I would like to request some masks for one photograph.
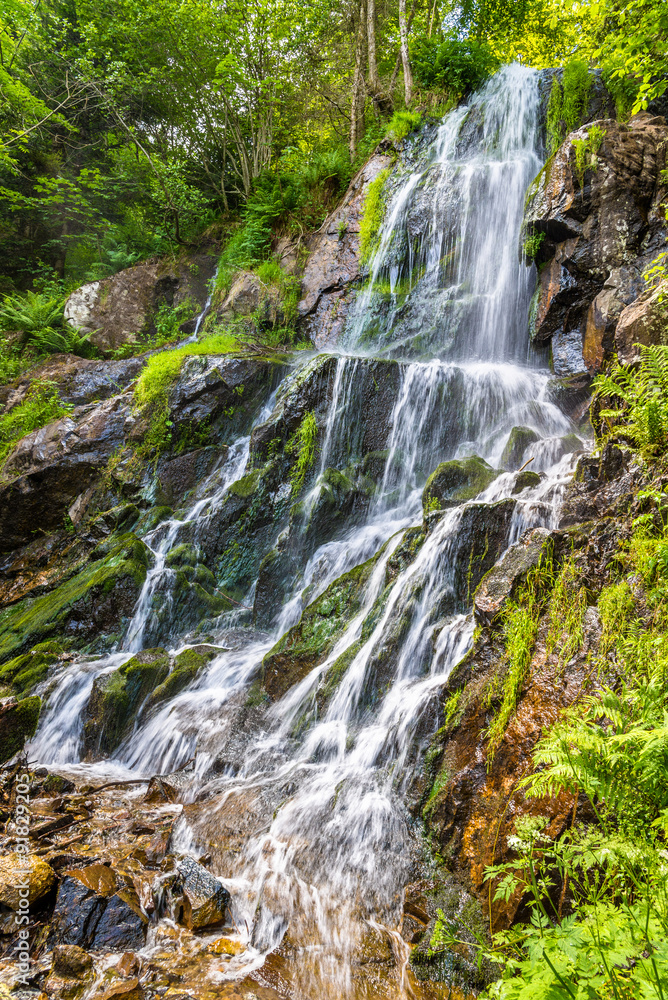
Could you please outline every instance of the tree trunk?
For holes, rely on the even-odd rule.
[[[375,0],[367,0],[367,39],[368,61],[368,81],[370,90],[374,93],[378,91],[379,85],[378,71],[376,53],[375,3]]]
[[[399,0],[399,28],[400,34],[401,56],[403,66],[405,98],[405,103],[407,107],[411,104],[412,98],[413,83],[408,51],[408,32],[406,20],[406,0]]]
[[[364,88],[364,46],[365,2],[361,0],[359,11],[359,19],[357,24],[355,52],[355,67],[351,106],[350,142],[349,146],[351,162],[354,159],[358,142],[361,136],[363,126],[365,97]]]

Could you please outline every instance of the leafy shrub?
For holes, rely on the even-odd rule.
[[[536,231],[530,234],[525,240],[523,244],[523,251],[525,258],[529,261],[534,261],[545,239],[545,233]]]
[[[61,402],[55,383],[48,381],[42,381],[33,384],[24,400],[0,417],[0,463],[3,463],[20,439],[32,431],[40,428],[66,414],[71,408]]]
[[[416,39],[411,46],[411,61],[416,82],[422,87],[430,89],[440,89],[461,94],[477,89],[498,67],[498,61],[488,44],[470,39],[462,39],[451,33],[442,39],[422,37]]]
[[[608,438],[621,435],[636,444],[645,455],[653,455],[666,450],[668,446],[668,347],[658,345],[640,346],[640,363],[636,369],[628,369],[615,360],[609,372],[597,375],[593,383],[595,399],[610,403],[608,407],[600,409],[598,416],[602,424],[602,436]]]
[[[315,451],[318,433],[318,428],[314,413],[309,411],[304,416],[298,429],[287,444],[285,449],[288,454],[296,454],[296,461],[292,468],[290,475],[293,496],[298,494],[303,487],[307,473],[313,464],[315,457]]]
[[[22,295],[18,294],[7,296],[0,307],[0,328],[6,331],[20,332],[19,351],[29,345],[39,353],[72,353],[84,357],[94,356],[96,351],[93,345],[89,343],[90,334],[81,335],[76,329],[65,323],[63,315],[65,299],[57,295],[53,295],[50,290],[41,293],[29,291]]]

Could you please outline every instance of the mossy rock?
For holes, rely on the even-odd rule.
[[[37,645],[27,653],[18,656],[0,667],[0,687],[8,686],[17,694],[27,694],[32,688],[46,677],[49,667],[57,661],[64,648],[56,641],[47,641]]]
[[[199,560],[199,552],[196,546],[184,543],[176,546],[170,550],[166,558],[166,566],[173,567],[185,565],[194,566]]]
[[[532,488],[538,486],[542,480],[540,475],[529,470],[525,470],[517,475],[512,490],[512,494],[517,494],[530,487]]]
[[[22,750],[26,740],[33,736],[37,728],[41,707],[41,700],[37,695],[17,701],[13,700],[0,707],[0,763],[7,761]]]
[[[161,702],[167,701],[174,697],[191,684],[214,656],[221,651],[212,647],[200,646],[200,647],[184,650],[175,657],[173,668],[164,681],[153,690],[146,701],[146,708],[148,709]]]
[[[529,446],[539,440],[539,435],[531,428],[524,426],[517,426],[512,429],[503,451],[501,458],[501,463],[503,467],[510,471],[516,470],[521,466],[524,453]]]
[[[423,492],[422,501],[425,515],[433,511],[445,509],[472,499],[484,490],[500,473],[478,456],[472,456],[465,459],[456,459],[440,464],[429,478]]]
[[[95,680],[84,714],[83,740],[84,750],[87,756],[113,753],[130,731],[137,711],[148,697],[167,677],[170,671],[170,656],[163,647],[141,651],[111,674],[103,675]]]
[[[133,533],[116,537],[112,536],[99,545],[92,555],[91,562],[81,571],[47,594],[34,598],[26,598],[0,612],[0,661],[6,660],[49,636],[63,638],[79,648],[92,640],[99,641],[105,632],[116,631],[120,622],[131,616],[139,593],[145,579],[148,554],[146,547]]]
[[[362,605],[364,589],[380,552],[366,562],[350,570],[336,580],[314,601],[305,609],[298,623],[283,636],[264,658],[262,668],[262,687],[272,699],[279,699],[296,683],[300,681],[325,658],[346,627]]]

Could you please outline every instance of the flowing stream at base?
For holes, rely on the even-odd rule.
[[[172,849],[196,856],[211,851],[211,867],[232,893],[232,917],[245,946],[218,974],[220,979],[240,977],[280,945],[290,957],[294,997],[339,998],[353,995],[358,953],[371,926],[390,936],[399,971],[391,996],[405,997],[402,971],[409,951],[398,934],[403,896],[419,834],[403,802],[437,724],[439,699],[448,675],[470,647],[473,631],[470,596],[462,582],[462,555],[476,531],[482,505],[506,501],[505,545],[516,541],[527,528],[556,525],[562,491],[573,471],[575,428],[550,397],[550,376],[528,344],[527,319],[534,275],[518,255],[523,196],[540,167],[537,78],[533,71],[512,65],[499,72],[480,93],[446,117],[431,148],[409,169],[398,168],[390,178],[388,204],[368,282],[358,295],[333,372],[327,424],[319,429],[318,472],[341,467],[355,429],[359,370],[370,357],[399,358],[399,381],[379,485],[364,517],[308,554],[270,633],[256,633],[233,614],[222,617],[214,642],[220,649],[192,686],[139,720],[111,761],[80,764],[82,715],[96,677],[111,672],[141,648],[158,597],[169,602],[174,575],[165,557],[182,538],[197,545],[232,483],[242,475],[248,460],[248,438],[240,439],[197,492],[197,499],[184,517],[161,524],[145,537],[154,559],[121,650],[103,659],[69,665],[56,680],[30,755],[45,764],[121,776],[166,774],[193,760],[188,802],[173,834]],[[345,572],[368,561],[359,603],[326,658],[270,705],[254,703],[252,693],[266,653],[299,619],[304,608]],[[503,472],[480,495],[429,519],[429,530],[411,561],[396,558],[422,519],[421,494],[426,478],[441,461],[477,455],[498,469],[513,427],[530,428],[530,443],[514,467],[528,461],[541,480],[517,492],[517,473]],[[231,849],[220,831],[233,826],[244,835]],[[266,419],[275,401],[271,398],[259,420]],[[148,954],[159,932],[149,932]]]

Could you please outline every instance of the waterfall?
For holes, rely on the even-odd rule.
[[[561,493],[573,470],[573,456],[562,440],[575,429],[550,396],[550,374],[528,342],[528,309],[536,272],[523,264],[518,246],[525,191],[540,168],[537,77],[533,71],[516,65],[503,68],[478,94],[446,116],[428,153],[390,177],[385,217],[365,285],[359,291],[329,377],[327,418],[321,425],[315,482],[302,505],[304,523],[315,506],[324,473],[362,458],[361,430],[367,403],[359,388],[373,358],[392,365],[393,403],[387,414],[378,488],[363,514],[321,545],[302,551],[297,578],[268,634],[252,633],[240,645],[215,636],[219,649],[204,672],[187,689],[137,723],[110,765],[127,774],[167,773],[196,755],[191,800],[172,837],[177,850],[212,851],[212,867],[232,892],[234,924],[243,929],[245,950],[225,965],[228,979],[256,967],[282,942],[290,957],[295,994],[315,999],[353,996],[356,955],[371,930],[395,936],[415,838],[402,797],[412,779],[433,729],[440,691],[472,641],[471,584],[462,570],[462,552],[476,542],[482,512],[499,503],[501,550],[529,527],[556,525]],[[154,559],[121,650],[108,658],[67,668],[56,681],[30,756],[45,763],[78,763],[81,712],[95,677],[113,669],[146,644],[159,601],[170,601],[168,553],[178,541],[206,546],[206,524],[249,461],[249,438],[236,443],[184,516],[163,523],[145,538]],[[345,573],[366,566],[360,601],[324,658],[265,709],[257,708],[248,693],[273,645],[299,621],[302,610]],[[476,455],[498,469],[513,427],[529,428],[532,442],[516,464],[532,458],[531,469],[544,474],[539,483],[514,494],[515,474],[504,471],[480,494],[432,519],[422,536],[421,493],[426,479],[440,462]],[[215,831],[239,823],[245,831],[242,849],[227,850]],[[419,535],[415,557],[398,558]],[[399,982],[392,996],[407,996]],[[273,399],[258,420],[268,418]]]

